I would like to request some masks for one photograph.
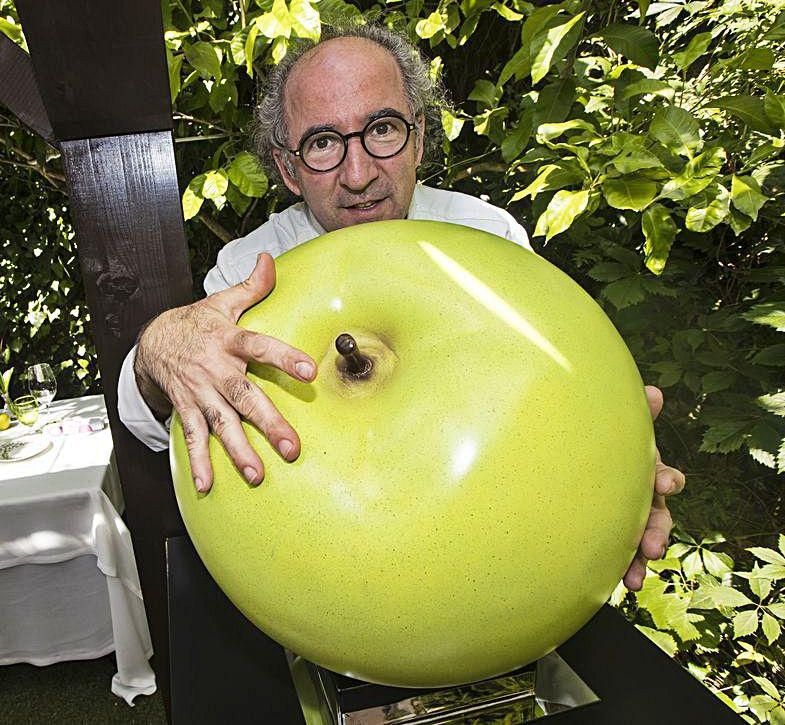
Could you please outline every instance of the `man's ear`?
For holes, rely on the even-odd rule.
[[[276,149],[272,152],[277,167],[282,178],[285,184],[290,191],[297,196],[301,196],[300,186],[297,181],[285,158],[284,159],[282,151]]]
[[[417,136],[417,167],[421,163],[424,152],[424,144],[425,126],[426,122],[424,114],[419,114],[415,120],[417,124],[416,132]]]

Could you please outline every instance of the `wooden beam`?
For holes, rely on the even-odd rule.
[[[55,137],[60,140],[82,139],[168,129],[172,128],[170,97],[160,3],[150,0],[22,0],[17,7],[30,51],[38,87],[44,100]]]
[[[154,663],[159,686],[169,713],[169,663],[164,540],[184,531],[173,494],[167,454],[153,454],[127,431],[118,419],[116,387],[121,364],[143,325],[163,310],[192,301],[193,292],[171,136],[171,111],[159,0],[17,0],[17,4],[43,104],[60,146],[69,189],[71,213],[119,470],[155,652]]]
[[[0,77],[3,81],[0,85],[0,104],[4,105],[25,125],[49,143],[56,144],[52,128],[39,92],[30,57],[26,52],[7,37],[0,33]]]

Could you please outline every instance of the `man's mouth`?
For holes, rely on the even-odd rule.
[[[344,208],[355,210],[364,211],[370,210],[374,208],[384,200],[382,199],[376,199],[345,206]]]

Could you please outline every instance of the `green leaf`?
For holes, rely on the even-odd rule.
[[[737,378],[736,374],[730,371],[719,370],[717,371],[712,371],[704,375],[701,382],[702,392],[707,395],[712,393],[721,391],[731,387]]]
[[[174,102],[180,92],[181,84],[181,79],[180,72],[184,57],[183,54],[172,56],[167,47],[168,73],[171,101]]]
[[[538,142],[543,143],[554,139],[570,131],[579,129],[588,132],[581,137],[587,140],[597,138],[596,129],[591,123],[581,119],[573,119],[568,121],[551,123],[542,123],[537,129],[537,136]]]
[[[772,327],[779,331],[785,331],[785,301],[781,302],[766,302],[755,305],[748,311],[740,315],[745,319],[755,323]]]
[[[268,179],[256,156],[246,151],[241,151],[234,159],[228,169],[228,176],[231,181],[244,195],[257,198],[264,196],[268,188]]]
[[[662,650],[671,657],[674,657],[678,651],[678,647],[673,637],[667,633],[641,625],[635,624],[636,628],[644,634],[649,639],[653,642]]]
[[[211,44],[203,41],[200,41],[192,45],[185,45],[184,50],[185,56],[191,66],[197,70],[203,78],[208,79],[214,78],[219,80],[221,76],[221,60],[218,49]]]
[[[755,563],[752,570],[748,573],[739,572],[737,576],[742,576],[748,580],[752,592],[761,602],[770,594],[772,586],[771,580],[765,577],[761,576],[761,570],[757,563]]]
[[[785,39],[785,11],[781,11],[778,15],[771,26],[763,36],[763,39],[772,40],[780,40]]]
[[[641,26],[621,24],[616,23],[607,27],[598,34],[612,49],[636,64],[654,70],[657,66],[659,55],[659,43],[655,35]]]
[[[24,47],[25,46],[23,34],[21,26],[10,20],[12,19],[0,17],[0,33],[2,33],[16,44]]]
[[[509,21],[514,22],[520,21],[524,16],[499,2],[494,2],[491,8],[496,11],[500,16]]]
[[[699,451],[713,453],[711,452],[726,453],[736,451],[741,447],[745,440],[750,424],[748,421],[729,421],[710,426],[704,434]]]
[[[732,57],[718,62],[718,67],[730,70],[770,70],[774,64],[775,58],[773,51],[769,48],[764,47],[747,49]]]
[[[685,219],[685,227],[691,231],[705,233],[726,220],[729,216],[730,196],[726,188],[720,184],[714,184],[706,188],[700,195],[691,198],[697,201],[689,207]]]
[[[226,198],[232,208],[238,216],[242,216],[246,212],[252,201],[249,197],[241,193],[231,182],[227,189]]]
[[[509,132],[505,137],[501,147],[503,159],[508,163],[510,163],[519,156],[526,146],[531,136],[532,130],[532,121],[533,115],[532,111],[527,111],[521,118],[517,126]]]
[[[445,20],[441,13],[437,12],[432,12],[427,18],[419,20],[416,24],[415,31],[420,38],[427,39],[431,38],[439,32],[445,29]]]
[[[587,208],[589,194],[588,190],[572,191],[560,190],[554,194],[546,210],[539,218],[535,229],[534,236],[545,235],[547,241],[568,229],[576,218]]]
[[[321,33],[321,24],[319,12],[314,8],[308,0],[291,0],[289,14],[291,19],[292,29],[297,37],[309,39],[315,42],[319,40]]]
[[[472,90],[468,96],[468,100],[472,100],[476,101],[486,108],[491,108],[495,107],[499,97],[499,88],[489,81],[484,79],[480,79],[476,81]]]
[[[519,80],[529,75],[531,71],[531,67],[530,50],[529,46],[522,46],[506,63],[501,72],[498,82],[498,86],[503,86],[510,78],[514,77]]]
[[[772,135],[776,133],[776,129],[768,119],[765,112],[764,101],[760,97],[745,95],[727,95],[703,105],[707,108],[720,108],[738,118],[753,130]]]
[[[700,127],[697,121],[689,112],[674,106],[669,106],[656,112],[649,127],[649,134],[669,149],[678,154],[692,157],[693,153],[700,143],[699,131]]]
[[[725,554],[713,552],[705,548],[702,552],[704,567],[708,573],[719,578],[732,571],[733,563],[732,559]]]
[[[540,92],[535,105],[533,125],[536,129],[540,125],[547,122],[560,122],[565,120],[569,115],[576,93],[575,81],[571,78],[567,77],[558,80],[545,86]]]
[[[589,269],[588,273],[591,278],[603,282],[611,282],[629,276],[630,270],[626,265],[616,262],[601,262]]]
[[[777,602],[779,603],[774,603],[767,606],[768,611],[772,614],[780,619],[785,619],[785,603],[781,603]]]
[[[785,417],[785,392],[776,393],[759,396],[756,400],[757,404],[764,409],[781,417]]]
[[[746,549],[755,556],[765,562],[773,564],[785,566],[785,556],[778,552],[772,549],[764,547],[751,547]]]
[[[669,255],[672,244],[678,232],[678,228],[673,220],[669,211],[663,206],[659,204],[652,204],[643,212],[641,223],[645,239],[644,251],[646,267],[656,275],[660,275],[663,271]]]
[[[246,70],[249,76],[253,78],[253,63],[255,56],[255,45],[257,37],[260,31],[258,24],[254,24],[250,28],[246,39],[244,48],[246,60]]]
[[[228,185],[228,177],[225,171],[221,169],[209,171],[204,174],[204,179],[202,187],[202,196],[206,199],[217,199],[225,195]]]
[[[606,178],[602,184],[602,190],[606,200],[610,206],[619,209],[631,209],[637,211],[645,209],[657,197],[657,185],[652,181],[643,177],[632,175],[626,175],[618,178]]]
[[[621,103],[637,96],[644,95],[657,95],[671,100],[675,94],[675,90],[669,83],[653,79],[642,79],[622,87],[617,96],[617,100]]]
[[[764,111],[768,119],[776,126],[780,129],[785,130],[785,95],[781,95],[767,94],[764,99]]]
[[[699,58],[708,50],[712,39],[712,35],[709,31],[703,33],[699,33],[692,37],[688,45],[684,51],[678,52],[673,55],[673,60],[679,70],[685,71]]]
[[[767,639],[768,644],[771,645],[781,636],[781,628],[778,621],[768,613],[764,611],[762,619],[762,626],[763,632]]]
[[[759,209],[770,199],[766,195],[762,194],[758,182],[751,176],[739,176],[733,175],[731,189],[731,203],[740,211],[754,221],[757,220]]]
[[[619,280],[611,283],[602,289],[602,296],[609,300],[618,310],[640,303],[645,299],[645,291],[640,279],[636,276]],[[659,383],[661,387],[667,387],[660,378]]]
[[[545,77],[553,64],[564,57],[575,45],[580,35],[585,12],[580,12],[566,22],[550,28],[542,33],[533,40],[532,49],[531,76],[533,84],[537,83]]]
[[[752,609],[748,610],[744,610],[735,615],[733,621],[734,638],[737,639],[754,633],[758,628],[758,623],[757,610]]]
[[[763,348],[755,354],[751,361],[755,364],[768,366],[785,367],[785,342],[779,344],[771,345]]]
[[[274,0],[271,11],[267,12],[262,15],[257,17],[254,21],[260,32],[266,37],[271,39],[275,39],[280,37],[287,38],[291,37],[292,25],[292,19],[288,9],[284,0]]]
[[[184,216],[184,221],[193,218],[199,211],[204,200],[202,193],[202,188],[205,176],[203,173],[193,178],[183,193],[182,201]]]
[[[752,679],[759,685],[764,693],[778,701],[782,698],[775,685],[766,677],[751,675]]]
[[[632,148],[622,150],[619,154],[609,161],[609,165],[616,169],[620,174],[630,174],[643,169],[662,168],[662,163],[655,155],[644,149]]]
[[[465,122],[465,119],[456,117],[452,113],[445,109],[442,109],[441,114],[441,120],[443,129],[446,137],[449,141],[454,141],[459,135]]]

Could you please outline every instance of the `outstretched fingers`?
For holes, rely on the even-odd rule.
[[[254,361],[274,366],[295,378],[304,382],[310,382],[316,376],[316,364],[312,358],[302,351],[276,338],[263,334],[238,328],[229,342],[229,352],[247,361]]]
[[[664,495],[655,494],[646,527],[635,557],[624,577],[624,583],[627,588],[633,591],[640,590],[646,575],[646,565],[649,560],[662,558],[666,551],[672,524],[671,515],[665,503]]]

